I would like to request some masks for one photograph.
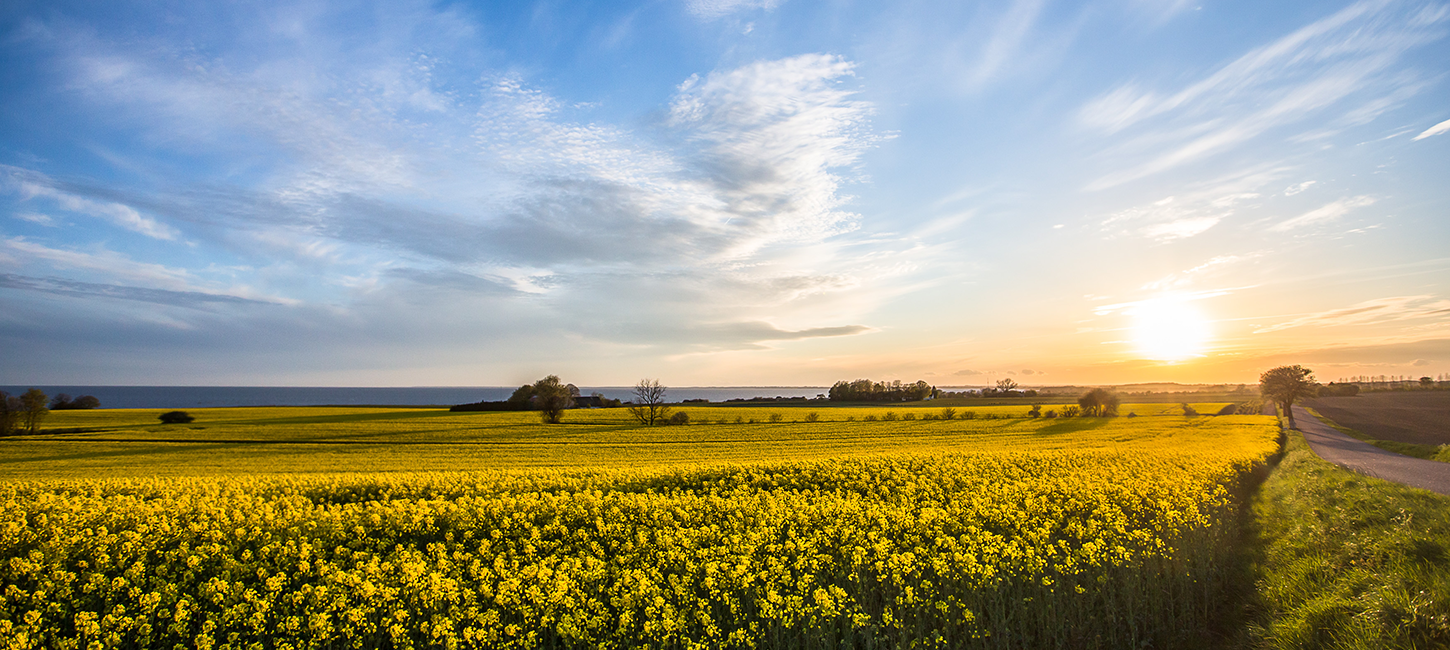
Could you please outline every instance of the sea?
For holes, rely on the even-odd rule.
[[[102,408],[165,409],[259,406],[441,406],[507,399],[517,387],[268,387],[246,386],[34,386],[52,397],[64,393],[74,398],[85,395],[97,397]],[[794,387],[765,386],[761,387],[667,387],[666,400],[670,402],[705,399],[712,402],[759,397],[814,397],[827,394],[829,387]],[[609,398],[627,401],[633,398],[633,387],[581,387],[581,395],[597,393]],[[0,386],[2,390],[13,396],[21,394],[33,386]]]

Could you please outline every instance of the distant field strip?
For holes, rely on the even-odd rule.
[[[120,477],[0,481],[0,636],[8,648],[127,647],[223,647],[726,648],[1103,648],[1196,646],[1223,602],[1223,567],[1237,537],[1238,486],[1278,448],[1274,419],[1258,416],[748,424],[643,428],[622,424],[543,426],[514,413],[357,420],[354,426],[407,429],[396,436],[442,437],[438,424],[473,425],[446,435],[470,438],[482,431],[515,442],[509,455],[483,454],[444,464],[473,445],[347,445],[195,443],[202,451],[165,462],[220,459],[197,476],[142,478],[105,448],[146,443],[97,443],[101,456],[81,457],[85,444],[5,440],[6,467],[68,474],[68,466]],[[240,416],[197,420],[198,434],[237,435],[227,427],[260,427],[253,434],[288,437]],[[19,448],[50,444],[54,457],[45,463],[15,457]],[[286,424],[292,436],[333,435],[315,430],[342,422]],[[347,463],[391,472],[318,473]],[[360,450],[345,456],[308,457],[323,448]],[[465,465],[476,471],[427,471]]]
[[[185,425],[160,425],[155,410],[62,411],[52,414],[42,435],[13,437],[0,443],[0,479],[180,476],[266,472],[303,473],[354,471],[480,470],[561,467],[644,467],[684,464],[851,457],[898,453],[1003,450],[1026,445],[1034,449],[1113,449],[1140,443],[1145,435],[1181,436],[1194,430],[1177,405],[1126,405],[1122,412],[1173,413],[1140,418],[1090,418],[1026,419],[1026,407],[986,407],[971,410],[975,419],[963,419],[959,408],[951,421],[940,419],[942,409],[878,407],[806,408],[706,407],[683,408],[697,425],[640,428],[624,409],[570,410],[561,425],[541,426],[535,413],[454,413],[437,409],[296,408],[194,409],[196,421]],[[1224,404],[1195,404],[1198,412],[1214,412]],[[813,411],[821,421],[802,422]],[[887,412],[898,419],[884,422]],[[1043,405],[1044,412],[1061,406]]]

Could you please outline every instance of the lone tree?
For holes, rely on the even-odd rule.
[[[642,424],[650,426],[666,421],[670,410],[665,404],[666,387],[657,380],[647,378],[642,380],[635,386],[633,404],[629,409],[630,413]]]
[[[996,388],[998,392],[1007,393],[1012,391],[1019,387],[1017,382],[1009,377],[996,381]]]
[[[1276,403],[1282,413],[1287,413],[1290,427],[1296,428],[1292,407],[1296,401],[1316,395],[1319,387],[1311,370],[1298,365],[1277,367],[1262,373],[1260,380],[1260,392],[1262,397]]]
[[[1078,403],[1084,416],[1090,416],[1107,417],[1116,416],[1120,401],[1119,397],[1102,388],[1094,388],[1079,398]]]
[[[572,385],[563,384],[557,375],[550,375],[533,383],[532,388],[536,406],[540,412],[541,419],[547,424],[558,424],[562,418],[563,411],[573,405],[573,395],[577,390],[571,391]]]
[[[183,424],[192,422],[195,418],[184,411],[172,411],[161,414],[158,418],[163,424]]]
[[[45,393],[35,388],[31,388],[20,396],[25,427],[28,433],[34,434],[38,432],[39,422],[50,412],[47,408],[47,397]]]

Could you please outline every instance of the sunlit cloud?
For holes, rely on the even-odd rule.
[[[1450,319],[1450,300],[1437,299],[1432,296],[1421,295],[1384,298],[1366,301],[1347,307],[1307,315],[1255,330],[1255,335],[1309,326],[1320,327],[1338,327],[1357,324],[1370,324],[1432,318],[1441,319]]]
[[[1427,129],[1412,139],[1416,141],[1445,133],[1450,131],[1450,119],[1435,125]]]
[[[1274,225],[1268,229],[1273,232],[1284,232],[1331,221],[1337,220],[1357,208],[1373,205],[1376,201],[1375,197],[1365,196],[1343,198],[1316,209]]]

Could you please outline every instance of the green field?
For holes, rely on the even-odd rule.
[[[1125,404],[1120,411],[1144,417],[1027,419],[1025,407],[1000,406],[957,408],[953,420],[942,420],[942,407],[845,407],[825,409],[778,407],[683,407],[693,425],[641,428],[624,409],[572,410],[560,425],[543,426],[531,412],[454,413],[441,409],[313,407],[194,409],[191,424],[162,425],[157,410],[57,411],[46,420],[41,435],[11,437],[0,446],[0,479],[208,475],[214,474],[436,471],[578,467],[649,467],[678,464],[757,462],[907,453],[996,450],[1115,449],[1166,436],[1193,435],[1192,418],[1183,417],[1177,404]],[[1224,403],[1192,404],[1201,413],[1215,413]],[[1043,404],[1044,412],[1064,405]],[[819,421],[803,421],[814,412]]]

